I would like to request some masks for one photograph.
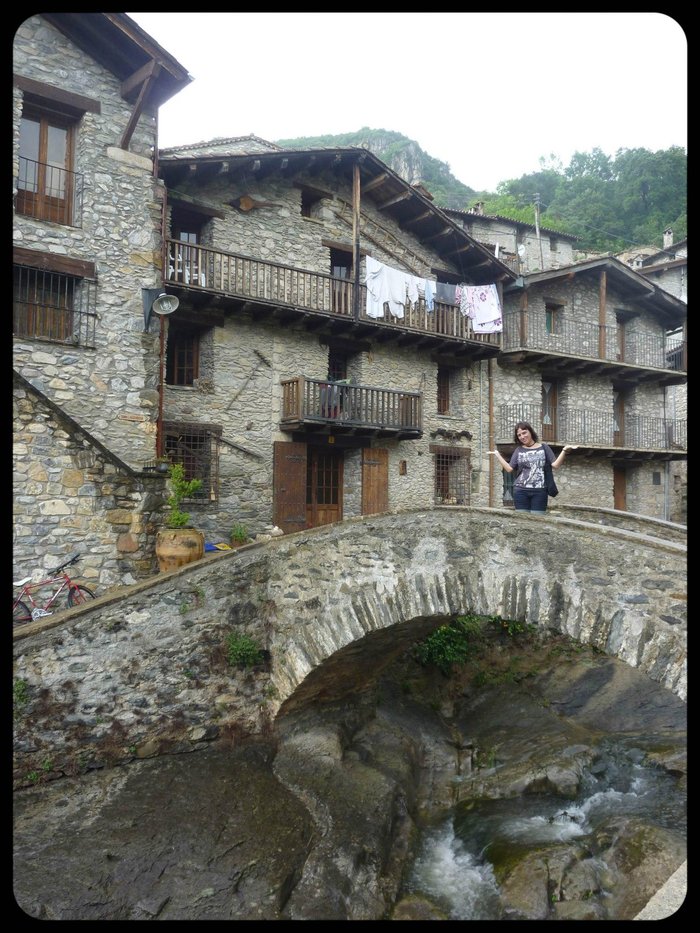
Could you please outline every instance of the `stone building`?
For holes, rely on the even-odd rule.
[[[635,267],[643,275],[683,301],[687,304],[687,238],[678,241],[674,241],[672,228],[666,228],[663,235],[663,248],[652,250],[641,257]],[[671,466],[671,500],[670,517],[672,521],[687,523],[687,460],[673,462]],[[669,388],[667,398],[667,408],[670,418],[687,421],[687,385],[683,383]]]
[[[14,579],[55,565],[75,551],[82,552],[81,575],[105,587],[132,581],[152,568],[153,534],[150,515],[162,504],[152,479],[138,480],[142,463],[153,456],[158,398],[158,337],[144,332],[143,288],[161,283],[163,184],[153,173],[157,143],[157,108],[191,80],[185,69],[123,13],[49,13],[30,16],[18,27],[13,44],[13,184],[14,206],[13,281],[14,438]]]
[[[492,386],[496,411],[496,442],[505,457],[513,450],[513,423],[527,420],[556,451],[566,444],[576,444],[556,478],[563,501],[624,510],[669,520],[672,494],[671,464],[687,459],[687,429],[685,417],[676,417],[669,407],[669,390],[685,383],[687,376],[686,347],[686,304],[613,257],[604,257],[525,277],[524,289],[513,285],[506,289],[503,337]],[[504,502],[511,500],[510,474],[502,480]]]
[[[459,224],[473,237],[485,245],[500,259],[520,275],[560,268],[575,261],[576,236],[496,215],[483,214],[483,203],[478,203],[468,211],[445,209],[445,213]]]
[[[554,446],[578,442],[580,455],[566,465],[565,500],[663,516],[662,466],[685,451],[684,424],[670,423],[663,406],[664,387],[685,379],[684,346],[669,345],[667,330],[684,326],[685,305],[616,260],[570,265],[571,238],[548,244],[545,271],[518,276],[507,254],[529,257],[531,234],[515,223],[497,258],[491,233],[436,207],[423,187],[407,183],[367,149],[284,149],[252,135],[157,151],[157,108],[191,80],[185,69],[122,13],[36,14],[21,24],[14,41],[14,370],[15,578],[82,551],[84,575],[103,590],[154,573],[153,542],[166,493],[157,458],[178,462],[204,486],[185,506],[209,542],[227,542],[234,524],[254,535],[277,525],[286,532],[386,510],[459,504],[499,506],[510,497],[488,453],[496,443],[507,451],[513,420],[526,416]],[[487,321],[466,313],[465,297],[479,293],[498,314]]]
[[[271,522],[286,532],[389,509],[456,503],[483,503],[489,498],[485,476],[489,425],[487,361],[498,354],[500,335],[477,331],[453,301],[458,286],[490,286],[501,307],[503,284],[513,282],[515,274],[449,219],[420,189],[408,184],[369,151],[356,148],[286,150],[256,137],[239,137],[159,152],[159,171],[167,186],[166,288],[180,303],[167,320],[166,380],[162,440],[166,452],[187,462],[189,470],[204,477],[207,501],[198,512],[198,525],[223,536],[236,521],[257,533]]]

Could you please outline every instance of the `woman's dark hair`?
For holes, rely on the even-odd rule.
[[[524,421],[518,421],[514,428],[514,441],[516,445],[520,445],[518,434],[518,430],[528,430],[530,433],[534,442],[538,442],[539,439],[537,433],[529,423]]]

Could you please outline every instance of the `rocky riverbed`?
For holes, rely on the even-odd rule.
[[[686,707],[678,698],[621,662],[556,637],[541,641],[496,631],[483,639],[473,657],[449,678],[406,655],[392,664],[369,690],[297,711],[278,721],[275,733],[184,755],[155,758],[20,790],[14,793],[14,893],[20,910],[39,919],[266,919],[454,919],[449,900],[412,882],[412,869],[431,829],[446,819],[458,829],[473,807],[492,808],[501,801],[525,813],[545,796],[564,812],[579,799],[584,784],[602,770],[606,743],[620,743],[637,765],[653,771],[674,802],[675,816],[661,819],[642,808],[630,815],[619,810],[572,839],[533,839],[527,844],[493,844],[488,866],[498,893],[498,916],[503,919],[628,919],[634,917],[685,858]]]

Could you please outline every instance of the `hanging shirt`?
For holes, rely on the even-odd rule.
[[[366,278],[365,282],[367,289],[366,312],[369,317],[379,318],[384,316],[384,304],[388,301],[390,313],[397,318],[404,318],[404,306],[408,298],[413,301],[418,300],[418,283],[423,281],[408,273],[386,265],[375,259],[368,256],[365,261],[366,265]]]

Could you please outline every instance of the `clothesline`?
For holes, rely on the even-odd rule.
[[[380,318],[384,316],[384,305],[388,304],[390,313],[399,320],[404,317],[405,305],[409,302],[414,303],[423,297],[428,311],[433,311],[435,298],[458,305],[461,313],[471,319],[474,333],[493,333],[502,331],[502,312],[497,288],[495,284],[472,286],[465,283],[456,286],[437,282],[431,279],[418,277],[404,271],[393,268],[367,255],[366,260],[366,312],[369,317]]]

